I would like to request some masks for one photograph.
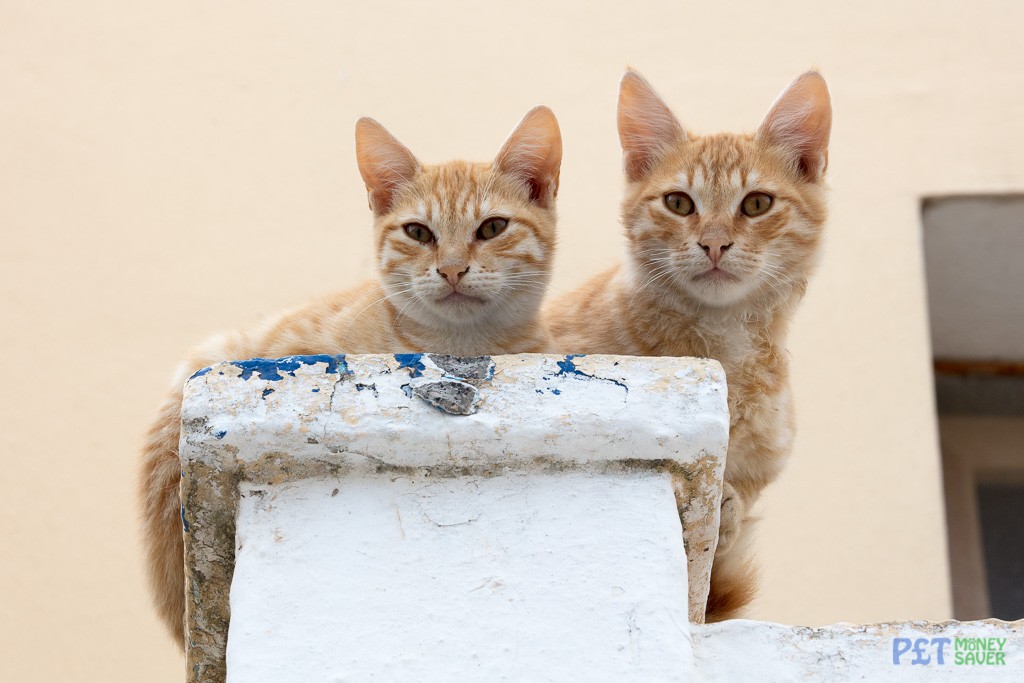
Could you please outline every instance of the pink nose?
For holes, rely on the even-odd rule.
[[[733,242],[728,241],[724,238],[710,237],[698,241],[700,245],[712,262],[713,266],[717,266],[724,252],[732,246]]]
[[[469,266],[457,265],[450,265],[437,268],[437,273],[447,280],[452,287],[456,287],[463,277],[469,270]]]

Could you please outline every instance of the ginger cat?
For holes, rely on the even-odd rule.
[[[179,644],[183,645],[184,591],[183,542],[179,495],[180,465],[178,455],[182,390],[185,379],[197,370],[223,360],[325,353],[390,353],[431,351],[465,356],[549,351],[550,337],[539,317],[540,304],[549,279],[555,241],[555,206],[561,158],[560,130],[551,110],[539,106],[523,117],[492,163],[451,162],[433,166],[423,165],[379,123],[365,117],[356,124],[357,160],[373,214],[378,277],[348,291],[335,293],[269,318],[252,327],[212,337],[194,350],[180,367],[143,447],[140,486],[149,574],[156,607]]]
[[[553,302],[544,312],[559,352],[710,357],[721,362],[726,371],[731,422],[720,539],[712,573],[707,620],[729,619],[752,600],[756,585],[754,567],[748,555],[750,508],[764,487],[776,477],[791,449],[794,429],[785,342],[788,327],[814,265],[826,215],[824,178],[831,121],[831,103],[824,79],[813,70],[800,76],[780,95],[755,133],[696,136],[685,130],[648,82],[631,70],[622,79],[617,113],[627,184],[621,212],[629,248],[625,262]]]

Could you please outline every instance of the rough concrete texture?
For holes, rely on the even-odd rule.
[[[411,385],[412,394],[422,399],[442,411],[454,415],[468,415],[476,412],[480,399],[478,390],[470,384],[459,380],[449,379],[423,382],[415,379]]]
[[[517,498],[539,490],[533,501],[544,524],[564,531],[589,521],[583,510],[591,508],[617,549],[625,557],[672,554],[681,566],[680,543],[685,542],[687,567],[666,568],[678,583],[689,574],[687,607],[657,628],[636,629],[649,616],[637,602],[637,612],[625,612],[617,627],[653,645],[670,630],[685,638],[676,621],[702,621],[711,560],[715,549],[728,426],[724,375],[717,362],[693,359],[526,355],[471,359],[400,353],[393,356],[315,356],[228,362],[197,373],[186,386],[182,415],[183,521],[186,530],[188,667],[190,680],[223,680],[230,608],[228,593],[234,569],[239,493],[273,495],[302,480],[335,480],[331,492],[376,481],[382,498],[394,494],[394,487],[432,482],[469,482],[494,494],[475,501],[480,509],[514,511]],[[615,510],[598,513],[602,498],[617,502],[622,520],[641,510],[650,516],[648,534],[681,521],[683,539],[627,544],[645,525],[634,525],[630,534],[614,527]],[[579,582],[588,583],[595,600],[617,587],[632,595],[635,586],[609,585],[607,575],[580,570]],[[558,551],[551,546],[533,565],[540,577],[568,569]],[[562,492],[567,499],[587,491],[578,508],[554,505],[559,496],[547,488],[555,482],[574,482]],[[610,658],[643,657],[644,647],[626,639]],[[604,484],[612,491],[648,486],[645,496],[598,494]],[[429,601],[447,596],[423,592],[417,613],[430,616]],[[498,489],[515,481],[522,486],[501,505]],[[482,552],[489,546],[476,537],[462,547],[464,553]],[[312,516],[327,515],[332,497],[320,496],[322,510]],[[373,614],[342,615],[372,625]],[[386,569],[390,550],[377,556],[379,571]],[[488,544],[510,537],[495,528]],[[456,494],[435,488],[442,501]],[[598,672],[603,660],[587,654]],[[677,505],[663,504],[670,493]],[[546,657],[563,656],[550,648]]]
[[[708,625],[691,624],[693,669],[691,677],[676,679],[710,683],[732,683],[738,681],[757,681],[761,683],[789,683],[793,681],[865,681],[882,683],[892,681],[1024,681],[1024,621],[1008,622],[993,620],[966,622],[901,622],[866,625],[839,624],[818,628],[813,628],[744,620],[737,620]]]

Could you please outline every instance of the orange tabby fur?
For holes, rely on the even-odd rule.
[[[380,125],[369,119],[359,120],[356,131],[358,161],[374,214],[375,246],[378,258],[378,278],[350,290],[330,295],[269,318],[254,327],[212,337],[193,351],[181,365],[144,445],[140,485],[148,568],[156,607],[179,644],[183,645],[184,590],[183,543],[179,496],[180,466],[178,455],[182,390],[185,379],[195,371],[222,360],[324,353],[388,353],[433,351],[465,356],[549,351],[550,337],[537,313],[548,281],[555,242],[555,205],[562,145],[557,123],[549,108],[539,107],[527,114],[490,165],[458,161],[426,167]],[[483,239],[477,230],[493,216],[509,220],[503,232]],[[434,242],[416,241],[403,227],[417,223],[431,232]]]
[[[785,342],[788,326],[812,270],[826,216],[824,179],[832,107],[824,81],[815,71],[802,75],[781,95],[756,134],[721,134],[699,137],[687,133],[651,86],[632,70],[622,80],[619,104],[619,129],[628,181],[621,212],[628,242],[626,263],[594,278],[579,289],[554,301],[544,312],[559,352],[708,357],[720,361],[726,370],[731,423],[719,546],[713,569],[708,621],[733,617],[754,596],[756,571],[749,557],[750,508],[764,487],[777,476],[791,448],[794,429]],[[739,208],[751,192],[766,192],[775,199],[765,214],[748,218]],[[694,212],[684,216],[669,210],[665,196],[683,191],[693,200]]]

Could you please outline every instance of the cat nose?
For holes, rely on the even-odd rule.
[[[469,266],[465,266],[461,265],[447,265],[442,267],[438,267],[437,271],[439,275],[447,280],[452,287],[455,287],[469,270]]]
[[[731,247],[734,243],[726,240],[726,238],[716,237],[708,237],[700,240],[699,244],[712,262],[713,266],[717,267],[718,263],[721,258],[723,253]]]

